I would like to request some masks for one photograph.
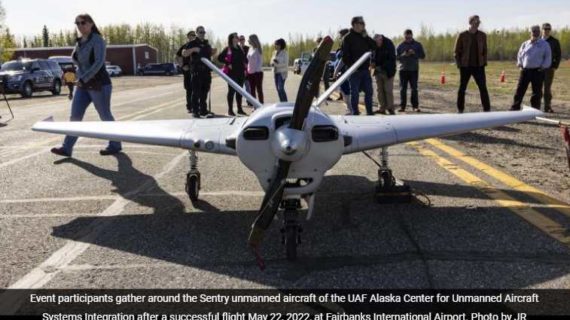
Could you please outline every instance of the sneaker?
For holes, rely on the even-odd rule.
[[[386,114],[386,110],[377,110],[373,113],[382,114],[386,115],[384,114]]]
[[[71,154],[67,153],[62,146],[58,148],[55,147],[50,150],[51,152],[52,153],[61,156],[67,157],[71,157]]]
[[[553,109],[549,107],[550,108],[545,108],[544,112],[547,113],[554,113]]]
[[[393,109],[391,109],[389,110],[388,111],[390,115],[395,115],[396,114],[394,110]]]
[[[197,119],[201,118],[200,115],[200,114],[192,112],[192,117]]]
[[[103,149],[99,151],[99,153],[101,156],[105,156],[117,154],[121,152],[121,150],[119,149]]]
[[[397,111],[400,112],[405,112],[405,108],[403,107],[402,107]]]
[[[239,110],[238,109],[237,114],[247,116],[247,112],[246,114],[243,110]]]
[[[228,111],[228,116],[234,117],[237,115],[232,111]]]
[[[215,116],[215,114],[211,112],[207,112],[209,113],[206,113],[205,118],[214,118]]]
[[[368,111],[366,115],[369,116],[373,116],[376,114],[372,113],[374,112],[368,113]]]
[[[421,113],[421,110],[418,106],[417,108],[413,108],[413,110],[419,113],[420,111]]]
[[[69,95],[68,98],[70,100],[72,100],[73,96]]]

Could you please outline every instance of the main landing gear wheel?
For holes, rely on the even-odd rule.
[[[190,171],[188,173],[186,177],[186,181],[185,190],[189,197],[192,202],[197,201],[199,196],[199,192],[201,188],[201,175],[197,168],[198,158],[196,152],[190,149],[189,154]]]
[[[185,189],[191,201],[193,202],[197,201],[199,197],[199,193],[201,185],[200,173],[198,172],[189,172],[187,175],[186,180],[186,184]]]

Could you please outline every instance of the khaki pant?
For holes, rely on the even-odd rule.
[[[555,72],[555,68],[550,68],[545,70],[544,91],[543,89],[544,103],[545,111],[551,108],[551,103],[552,97],[551,88],[553,81]]]
[[[394,77],[390,78],[389,79],[385,73],[378,73],[375,75],[377,86],[377,94],[381,112],[388,110],[394,110],[394,100],[393,91],[394,81]]]

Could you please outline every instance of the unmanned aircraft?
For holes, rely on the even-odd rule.
[[[387,165],[387,147],[406,142],[463,133],[474,130],[494,127],[531,120],[542,114],[539,110],[526,107],[521,111],[490,112],[462,114],[403,115],[380,117],[329,115],[318,108],[371,54],[365,54],[319,97],[314,100],[333,42],[329,36],[322,40],[301,81],[295,103],[288,102],[263,105],[223,73],[206,58],[201,60],[253,105],[256,110],[248,117],[200,119],[110,122],[65,122],[41,121],[35,124],[32,129],[38,131],[118,141],[183,148],[189,150],[190,170],[187,175],[186,190],[192,202],[198,200],[201,183],[201,176],[198,170],[197,153],[202,152],[237,156],[242,163],[255,174],[265,193],[259,212],[252,226],[248,241],[263,268],[258,249],[264,235],[280,208],[283,212],[283,236],[288,260],[296,260],[301,228],[298,216],[302,198],[307,201],[309,219],[314,205],[314,198],[326,172],[332,168],[343,155],[379,148],[383,148],[382,170],[379,183],[389,187],[396,183]]]

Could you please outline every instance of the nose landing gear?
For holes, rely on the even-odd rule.
[[[284,210],[283,215],[283,225],[281,229],[282,238],[282,242],[285,246],[287,260],[294,261],[297,259],[297,245],[301,243],[301,234],[303,230],[299,222],[298,223],[299,210],[301,207],[300,199],[287,199],[282,201],[281,206]]]

